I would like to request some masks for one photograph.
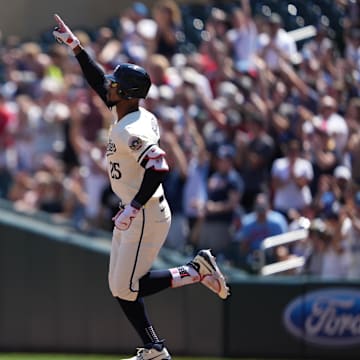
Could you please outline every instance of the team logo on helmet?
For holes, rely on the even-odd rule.
[[[129,138],[129,146],[131,150],[135,151],[139,150],[142,146],[143,145],[142,140],[138,137],[134,137],[136,136]]]

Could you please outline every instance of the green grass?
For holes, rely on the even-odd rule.
[[[7,353],[0,353],[0,360],[118,360],[129,357],[134,356],[130,354],[125,356],[121,355],[94,355],[62,354],[29,354]],[[174,356],[173,359],[176,360],[227,360],[224,358],[216,358],[198,357],[194,358],[188,357],[180,357]],[[237,360],[232,358],[231,360]],[[241,360],[246,360],[245,358]]]

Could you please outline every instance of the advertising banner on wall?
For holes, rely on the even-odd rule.
[[[230,303],[227,320],[228,342],[225,346],[225,353],[229,356],[290,357],[307,358],[311,357],[331,359],[360,359],[360,283],[339,283],[304,281],[289,278],[288,280],[262,280],[251,283],[237,284],[232,290],[237,301]]]
[[[344,287],[332,287],[308,292],[296,298],[287,305],[283,313],[283,320],[285,328],[295,337],[301,339],[310,344],[325,348],[344,348],[354,346],[359,346],[360,342],[360,290]]]

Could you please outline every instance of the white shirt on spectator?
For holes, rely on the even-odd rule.
[[[253,56],[256,52],[256,40],[258,33],[255,25],[253,22],[249,22],[247,26],[242,26],[241,28],[231,29],[226,33],[227,40],[231,45],[233,49],[234,53],[234,57],[235,61],[251,61]]]
[[[324,253],[323,260],[321,277],[325,279],[339,279],[345,278],[348,276],[350,264],[350,260],[349,253],[345,251],[341,253],[336,252],[332,247]]]
[[[275,35],[274,39],[271,39],[268,34],[264,33],[260,34],[258,39],[259,49],[260,53],[263,48],[267,46],[272,40],[278,50],[285,54],[287,58],[291,58],[297,54],[297,49],[296,44],[292,37],[283,29],[279,29]],[[277,52],[271,49],[266,52],[264,59],[269,69],[273,70],[278,68],[280,58]]]
[[[311,192],[309,186],[305,186],[300,189],[295,182],[290,179],[290,164],[288,158],[284,157],[275,160],[272,167],[271,173],[273,177],[276,177],[284,181],[288,180],[287,184],[275,190],[274,199],[274,203],[273,205],[274,209],[285,212],[292,208],[298,209],[303,209],[305,206],[310,204],[312,200]],[[313,177],[313,171],[311,163],[307,159],[297,158],[294,165],[294,173],[296,177],[304,177],[310,181]]]

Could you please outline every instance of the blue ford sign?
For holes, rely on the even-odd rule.
[[[341,347],[355,345],[360,345],[360,291],[347,288],[334,288],[315,291],[309,293],[303,296],[298,297],[288,304],[283,315],[284,325],[291,334],[310,343],[322,346]]]

